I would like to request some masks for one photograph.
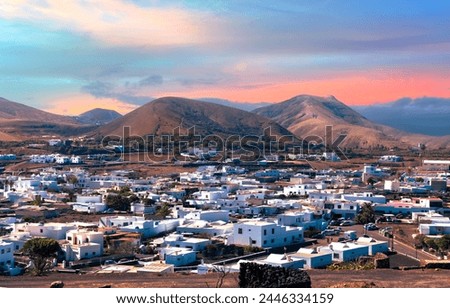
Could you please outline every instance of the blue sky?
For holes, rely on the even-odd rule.
[[[393,101],[405,97],[417,98],[425,96],[450,97],[450,17],[450,2],[438,1],[186,1],[100,0],[96,1],[8,0],[0,3],[0,97],[58,113],[75,114],[95,107],[112,108],[124,113],[154,98],[171,95],[193,98],[212,97],[242,102],[278,102],[299,94],[333,95],[351,106]]]

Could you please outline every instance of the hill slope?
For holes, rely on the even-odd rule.
[[[291,133],[273,121],[262,116],[234,108],[223,106],[217,104],[200,101],[174,97],[163,97],[155,100],[142,106],[120,118],[99,128],[97,132],[102,135],[121,135],[125,125],[131,128],[131,134],[141,136],[151,134],[155,135],[170,134],[178,127],[180,127],[180,132],[185,134],[189,128],[195,126],[195,133],[204,136],[212,134],[220,136],[238,135],[242,136],[249,135],[261,135],[264,128],[271,127],[273,135],[291,135]]]
[[[433,138],[428,136],[411,134],[386,126],[374,123],[361,115],[357,112],[333,97],[322,97],[306,95],[300,95],[280,103],[256,109],[252,112],[271,118],[301,138],[305,138],[308,136],[318,136],[324,139],[325,131],[325,127],[331,125],[333,128],[333,140],[341,133],[347,134],[347,138],[343,141],[342,146],[351,147],[360,147],[364,148],[378,146],[392,147],[396,146],[404,148],[417,145],[417,143],[421,142],[433,147],[446,146],[450,145],[450,138],[445,137],[441,138]]]
[[[93,129],[91,126],[82,125],[72,117],[53,114],[22,104],[10,101],[0,97],[0,129],[5,135],[0,137],[6,141],[12,137],[14,139],[21,139],[49,134],[56,135],[69,136],[84,133]]]
[[[100,108],[96,108],[91,110],[90,110],[83,113],[76,117],[75,118],[77,121],[83,124],[96,125],[101,125],[106,124],[123,116],[115,110],[104,109]]]

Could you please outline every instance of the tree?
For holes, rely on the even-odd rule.
[[[439,250],[439,251],[443,252],[449,249],[450,243],[450,237],[444,236],[440,238],[436,238],[434,241],[436,245]]]
[[[172,213],[172,211],[168,204],[165,203],[157,210],[156,215],[157,216],[163,219],[164,218]]]
[[[367,203],[365,203],[362,208],[358,215],[355,218],[355,222],[359,224],[364,224],[371,223],[375,222],[375,213],[371,205]]]
[[[114,210],[123,211],[129,211],[130,209],[130,200],[126,197],[121,195],[115,194],[108,194],[106,198],[105,202],[107,206],[114,209]]]
[[[35,238],[26,242],[22,250],[25,254],[29,256],[34,265],[34,273],[39,276],[44,274],[49,268],[52,259],[56,257],[61,248],[59,244],[56,240],[47,238]]]

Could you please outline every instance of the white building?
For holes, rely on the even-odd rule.
[[[325,251],[318,251],[318,249],[300,248],[296,253],[291,255],[292,259],[297,259],[297,258],[305,260],[306,263],[304,267],[307,268],[324,268],[333,263],[332,257],[332,253]]]
[[[102,202],[98,203],[88,202],[90,203],[81,203],[77,202],[73,204],[72,203],[72,208],[74,211],[86,213],[100,213],[105,211],[109,207],[104,203]]]
[[[221,221],[228,222],[229,220],[229,212],[224,210],[206,210],[204,211],[191,211],[184,216],[185,219],[190,220],[202,220],[210,222],[215,221]]]
[[[360,245],[353,243],[345,242],[347,243],[339,242],[332,242],[330,245],[326,246],[319,247],[319,251],[322,252],[332,253],[332,257],[334,261],[339,261],[343,262],[352,261],[357,259],[362,256],[366,256],[369,255],[369,247],[366,245]]]
[[[386,241],[379,241],[369,237],[359,237],[356,242],[356,244],[360,245],[364,245],[368,246],[368,254],[373,256],[374,255],[378,253],[385,253],[389,251],[389,243]]]
[[[423,169],[430,171],[449,171],[450,169],[450,160],[423,160]]]
[[[25,243],[32,238],[30,234],[26,232],[22,232],[16,233],[17,232],[13,232],[0,238],[0,242],[1,241],[8,243],[11,243],[13,246],[13,252],[17,252],[22,249]]]
[[[197,238],[185,238],[183,235],[179,234],[171,234],[171,235],[164,237],[163,240],[162,246],[165,246],[181,248],[187,248],[196,251],[202,251],[206,249],[207,245],[211,244],[211,241],[209,239]]]
[[[370,202],[373,203],[385,204],[386,202],[386,197],[382,195],[375,195],[371,192],[363,192],[363,193],[343,194],[342,197],[343,200],[352,201]]]
[[[292,227],[280,226],[273,222],[262,221],[258,220],[250,220],[234,224],[233,233],[228,239],[228,244],[243,245],[247,246],[248,245],[262,248],[275,247],[280,247],[288,245],[300,243],[304,241],[303,232],[303,228],[299,227]]]
[[[166,264],[170,264],[176,267],[186,266],[195,263],[197,258],[197,252],[190,249],[186,248],[165,247],[167,248],[160,248],[159,253],[160,259],[164,260]]]
[[[66,241],[69,242],[62,247],[66,254],[66,261],[75,261],[83,259],[86,259],[103,256],[103,249],[104,241],[102,232],[91,231],[85,230],[69,230],[66,235]]]
[[[400,189],[400,182],[397,180],[385,180],[384,183],[384,189],[385,191],[394,192],[398,192]]]
[[[138,216],[108,216],[106,217],[102,217],[99,222],[99,226],[104,227],[115,227],[122,231],[130,232],[135,233],[140,233],[144,239],[145,238],[156,236],[163,233],[172,232],[180,225],[183,220],[181,219],[170,219],[158,221],[150,220],[146,220],[142,217]]]
[[[181,225],[176,228],[177,232],[182,233],[201,234],[205,234],[212,237],[217,236],[221,236],[233,233],[233,224],[229,223],[221,222],[222,221],[209,222],[201,220],[194,220],[186,222],[182,225]]]
[[[314,228],[318,230],[322,230],[326,229],[326,224],[321,217],[315,219],[314,213],[310,211],[305,211],[301,212],[290,212],[278,215],[277,220],[278,225],[285,226],[289,226],[302,227],[305,229]]]
[[[450,222],[446,223],[442,223],[424,224],[420,224],[419,227],[419,233],[425,235],[430,235],[434,236],[441,235],[445,235],[450,234]]]
[[[0,271],[9,271],[9,267],[10,268],[14,267],[14,257],[13,253],[14,249],[13,243],[11,243],[0,241]]]
[[[20,223],[14,225],[13,233],[26,233],[34,237],[42,237],[51,238],[57,240],[62,240],[66,238],[66,233],[71,230],[77,229],[77,224],[73,223]]]
[[[306,262],[304,259],[300,258],[295,258],[291,256],[293,255],[281,254],[277,254],[271,253],[266,259],[250,261],[246,261],[248,262],[252,262],[257,264],[268,265],[276,267],[282,267],[288,269],[299,269],[303,268]]]

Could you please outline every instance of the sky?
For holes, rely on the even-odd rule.
[[[406,97],[416,98],[427,97],[450,98],[450,1],[392,0],[255,1],[238,0],[211,1],[105,0],[2,0],[0,4],[0,97],[56,113],[74,115],[96,107],[114,109],[124,114],[153,99],[165,96],[178,96],[190,98],[218,98],[238,102],[280,102],[300,94],[309,94],[323,96],[333,95],[348,105],[363,105],[390,102]]]

